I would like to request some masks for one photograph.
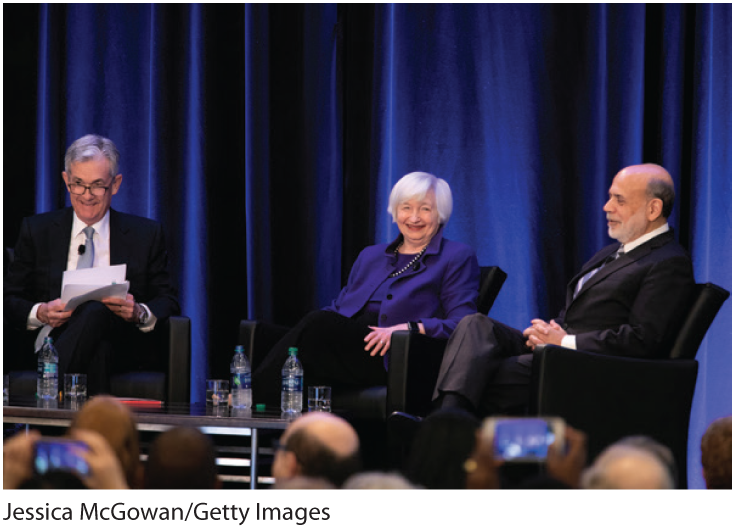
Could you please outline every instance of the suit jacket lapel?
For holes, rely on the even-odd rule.
[[[110,265],[114,265],[125,264],[129,262],[130,247],[129,234],[129,227],[122,216],[114,210],[110,208]]]

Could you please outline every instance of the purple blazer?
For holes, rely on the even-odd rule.
[[[388,327],[410,321],[423,322],[427,336],[448,338],[462,318],[477,311],[476,304],[479,285],[479,267],[475,251],[469,245],[444,239],[441,227],[429,244],[427,250],[416,265],[396,278],[380,304],[379,327]],[[395,269],[396,256],[393,251],[404,236],[400,235],[393,243],[370,246],[362,251],[353,266],[347,284],[330,306],[323,309],[336,312],[351,318],[366,305],[377,288]]]

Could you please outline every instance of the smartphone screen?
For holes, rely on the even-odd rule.
[[[545,461],[547,454],[548,448],[556,439],[556,434],[553,427],[547,420],[540,418],[524,418],[520,419],[497,419],[494,424],[493,443],[496,457],[509,461]]]
[[[89,475],[89,468],[86,462],[78,452],[88,450],[87,446],[84,442],[65,439],[42,439],[35,442],[34,469],[36,473],[41,475],[53,470],[71,471],[85,477]]]

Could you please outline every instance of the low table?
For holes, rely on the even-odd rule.
[[[194,427],[209,435],[223,435],[243,437],[250,437],[250,488],[255,489],[257,484],[258,434],[259,430],[284,430],[299,414],[282,414],[280,409],[273,408],[263,411],[237,409],[224,406],[213,407],[202,404],[162,404],[151,401],[120,398],[133,410],[139,431],[161,432],[176,426]],[[68,427],[81,404],[69,401],[44,401],[33,398],[12,398],[3,405],[3,423],[25,424],[27,429],[32,425],[47,426]]]

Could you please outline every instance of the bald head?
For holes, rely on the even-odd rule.
[[[669,217],[673,208],[675,196],[674,183],[672,177],[666,169],[656,164],[646,163],[627,167],[617,174],[623,178],[627,177],[636,180],[643,189],[648,199],[659,199],[662,203],[661,215],[664,219]]]
[[[293,433],[301,431],[319,443],[339,457],[344,457],[354,453],[359,450],[359,439],[355,431],[347,421],[333,414],[322,412],[313,412],[304,415],[293,422],[285,432],[285,438],[286,442]]]
[[[118,458],[125,474],[129,486],[133,487],[136,483],[139,461],[139,447],[137,427],[134,417],[129,408],[112,397],[106,396],[97,396],[88,401],[76,415],[71,424],[70,429],[81,429],[94,431],[104,437]]]
[[[322,477],[339,487],[348,477],[360,469],[359,437],[348,421],[329,413],[313,412],[303,415],[288,426],[281,439],[282,449],[277,452],[273,465],[273,474],[277,481],[291,479],[297,476]]]
[[[661,166],[654,164],[641,164],[624,168],[615,176],[609,191],[609,199],[603,208],[607,215],[609,235],[621,243],[626,244],[664,225],[672,210],[675,196],[673,181],[669,173]]]
[[[660,459],[645,449],[622,444],[612,446],[604,451],[584,474],[582,478],[583,488],[592,489],[672,489],[674,485],[673,480],[667,468]]]

